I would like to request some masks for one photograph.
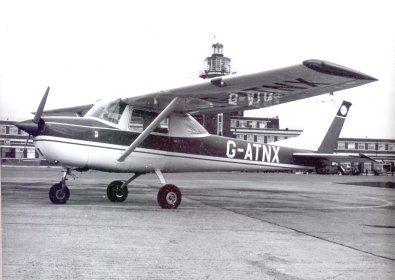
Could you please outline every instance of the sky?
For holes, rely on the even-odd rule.
[[[47,86],[52,87],[45,109],[51,109],[93,103],[100,99],[127,97],[199,82],[198,73],[203,69],[204,58],[211,55],[211,44],[218,42],[224,44],[224,54],[231,58],[232,70],[240,74],[274,69],[301,63],[307,59],[322,59],[352,68],[379,79],[379,81],[363,86],[335,93],[335,100],[348,100],[353,104],[342,132],[341,137],[395,138],[395,19],[391,2],[385,0],[367,1],[361,0],[333,1],[304,0],[248,1],[179,1],[173,0],[161,1],[81,0],[55,1],[1,0],[0,8],[0,118],[14,120],[30,118],[30,112],[35,111]],[[331,97],[321,96],[248,113],[256,117],[279,116],[281,128],[303,129],[305,123],[319,123],[319,118],[308,113],[318,103]]]

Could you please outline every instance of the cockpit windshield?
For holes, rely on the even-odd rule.
[[[94,117],[102,119],[110,122],[116,124],[118,124],[119,121],[127,105],[127,104],[120,99],[116,99],[118,100],[111,101],[111,102],[100,100],[89,110],[85,116],[88,117]]]

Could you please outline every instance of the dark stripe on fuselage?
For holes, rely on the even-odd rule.
[[[247,141],[213,135],[200,137],[172,137],[165,135],[151,134],[142,143],[139,147],[146,149],[195,155],[217,157],[246,160],[258,162],[295,164],[293,158],[291,149],[256,143],[247,142]],[[100,144],[109,144],[123,146],[128,146],[138,137],[139,133],[127,131],[119,130],[95,120],[80,118],[67,118],[63,119],[45,119],[46,123],[45,129],[41,135],[92,142]],[[85,144],[88,146],[96,146],[93,144]]]

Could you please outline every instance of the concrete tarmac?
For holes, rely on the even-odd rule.
[[[285,279],[395,279],[395,176],[337,176],[251,173],[207,173],[165,174],[166,182],[178,185],[183,193],[183,201],[177,210],[163,210],[157,205],[156,196],[160,185],[155,175],[140,176],[129,188],[129,196],[124,203],[111,203],[106,196],[106,188],[109,182],[116,179],[127,179],[129,175],[95,172],[77,173],[78,178],[67,181],[72,193],[67,205],[52,205],[48,198],[48,188],[61,179],[61,168],[25,168],[1,167],[3,279]]]

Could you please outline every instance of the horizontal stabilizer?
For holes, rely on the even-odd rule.
[[[293,155],[295,159],[302,160],[310,160],[315,159],[320,160],[326,160],[334,162],[360,162],[371,161],[375,162],[377,161],[364,154],[360,153],[351,153],[337,154],[315,153],[302,153],[298,152],[300,153],[294,153]]]

